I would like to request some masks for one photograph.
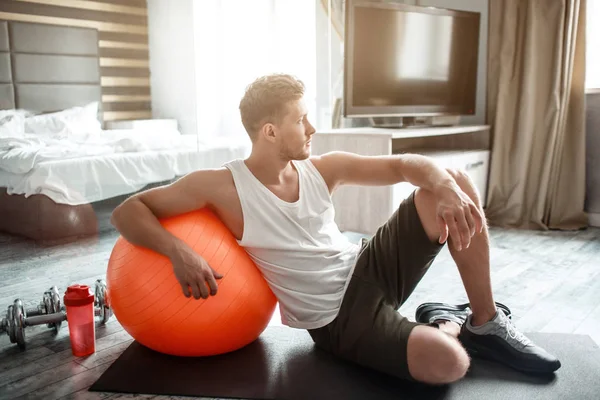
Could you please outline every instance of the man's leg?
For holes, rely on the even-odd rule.
[[[459,251],[453,246],[452,239],[449,239],[449,249],[452,256],[457,265],[462,280],[473,312],[472,321],[473,325],[480,325],[492,319],[496,313],[496,307],[493,298],[490,275],[489,239],[487,226],[485,224],[481,233],[477,233],[473,236],[469,247]],[[436,218],[436,210],[437,204],[433,194],[424,190],[418,189],[415,198],[415,204],[425,230],[431,241],[438,241],[440,233]],[[483,215],[482,205],[476,189],[470,182],[469,178],[463,173],[452,170],[449,171],[459,186],[472,200]]]
[[[433,384],[443,384],[453,382],[463,377],[469,367],[469,356],[456,338],[459,331],[456,326],[441,324],[439,329],[424,323],[415,323],[396,311],[411,294],[443,246],[429,239],[423,227],[415,205],[415,192],[404,201],[390,218],[363,247],[347,289],[337,317],[330,325],[309,332],[319,347],[345,359],[398,377]]]
[[[468,371],[470,363],[469,356],[456,338],[457,332],[443,331],[445,325],[441,325],[440,329],[410,321],[385,300],[386,296],[379,286],[355,275],[351,281],[338,316],[333,323],[310,333],[321,348],[349,361],[401,378],[435,385],[451,383],[461,379]]]
[[[517,329],[504,313],[496,310],[491,288],[490,271],[489,243],[487,227],[484,226],[483,231],[474,235],[468,248],[456,251],[450,238],[450,252],[458,267],[473,312],[462,326],[459,337],[461,342],[470,353],[503,363],[523,372],[542,373],[550,373],[558,369],[561,365],[558,359],[533,343]],[[415,196],[415,203],[419,217],[430,240],[438,240],[440,234],[436,219],[436,200],[431,192],[419,190]],[[480,200],[476,189],[466,173],[449,170],[459,186],[471,199],[483,214]]]
[[[427,326],[416,326],[409,335],[407,347],[407,361],[409,372],[412,378],[418,381],[430,384],[448,384],[459,380],[464,377],[470,367],[470,360],[468,354],[456,338],[459,332],[447,323],[440,326],[440,330]],[[444,325],[446,325],[449,331],[443,332]]]

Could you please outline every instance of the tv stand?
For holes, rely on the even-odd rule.
[[[397,129],[416,128],[428,128],[443,127],[458,126],[461,117],[455,116],[437,116],[435,117],[369,117],[370,127],[377,128]]]
[[[371,126],[377,128],[383,128],[396,129],[412,127],[417,127],[416,117],[370,117],[369,120]]]
[[[343,151],[372,156],[411,153],[421,154],[432,157],[441,167],[462,169],[468,173],[475,184],[484,203],[487,190],[490,145],[489,126],[476,126],[426,127],[409,127],[397,129],[372,127],[319,130],[312,137],[312,154],[318,155],[333,151]],[[390,217],[400,204],[416,188],[406,181],[392,186],[345,186],[338,189],[333,196],[336,215],[335,220],[341,230],[369,234],[373,234]]]

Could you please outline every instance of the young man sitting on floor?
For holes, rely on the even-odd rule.
[[[496,306],[491,289],[488,233],[480,199],[469,177],[462,172],[440,168],[426,156],[413,155],[369,157],[340,152],[311,157],[311,138],[315,130],[308,120],[302,82],[288,75],[276,74],[259,78],[248,87],[240,103],[241,119],[252,141],[252,150],[248,159],[231,161],[222,168],[196,171],[169,185],[132,196],[114,211],[113,222],[122,235],[132,243],[149,248],[168,257],[184,294],[197,299],[217,295],[219,276],[204,259],[164,229],[157,220],[208,206],[216,213],[253,259],[278,299],[283,323],[291,327],[308,330],[317,346],[347,360],[402,378],[433,384],[449,383],[463,378],[469,367],[471,353],[507,364],[518,370],[535,373],[551,373],[560,367],[560,361],[527,339]],[[331,194],[341,185],[391,185],[407,180],[417,188],[370,240],[360,245],[351,242],[340,231],[335,223]],[[464,322],[443,309],[433,310],[414,323],[397,312],[426,272],[446,241],[460,273],[472,310]]]

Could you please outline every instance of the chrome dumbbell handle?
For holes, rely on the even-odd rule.
[[[62,311],[61,312],[36,316],[28,317],[24,318],[23,323],[24,326],[31,326],[45,324],[52,324],[59,323],[67,319],[66,313]]]
[[[40,305],[35,308],[26,309],[26,315],[29,316],[36,316],[46,314],[46,312],[44,308]]]

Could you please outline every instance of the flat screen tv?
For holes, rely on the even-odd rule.
[[[471,115],[475,113],[480,17],[479,13],[408,5],[386,1],[362,0],[347,0],[346,8],[343,112],[345,117],[405,117],[461,115]]]

